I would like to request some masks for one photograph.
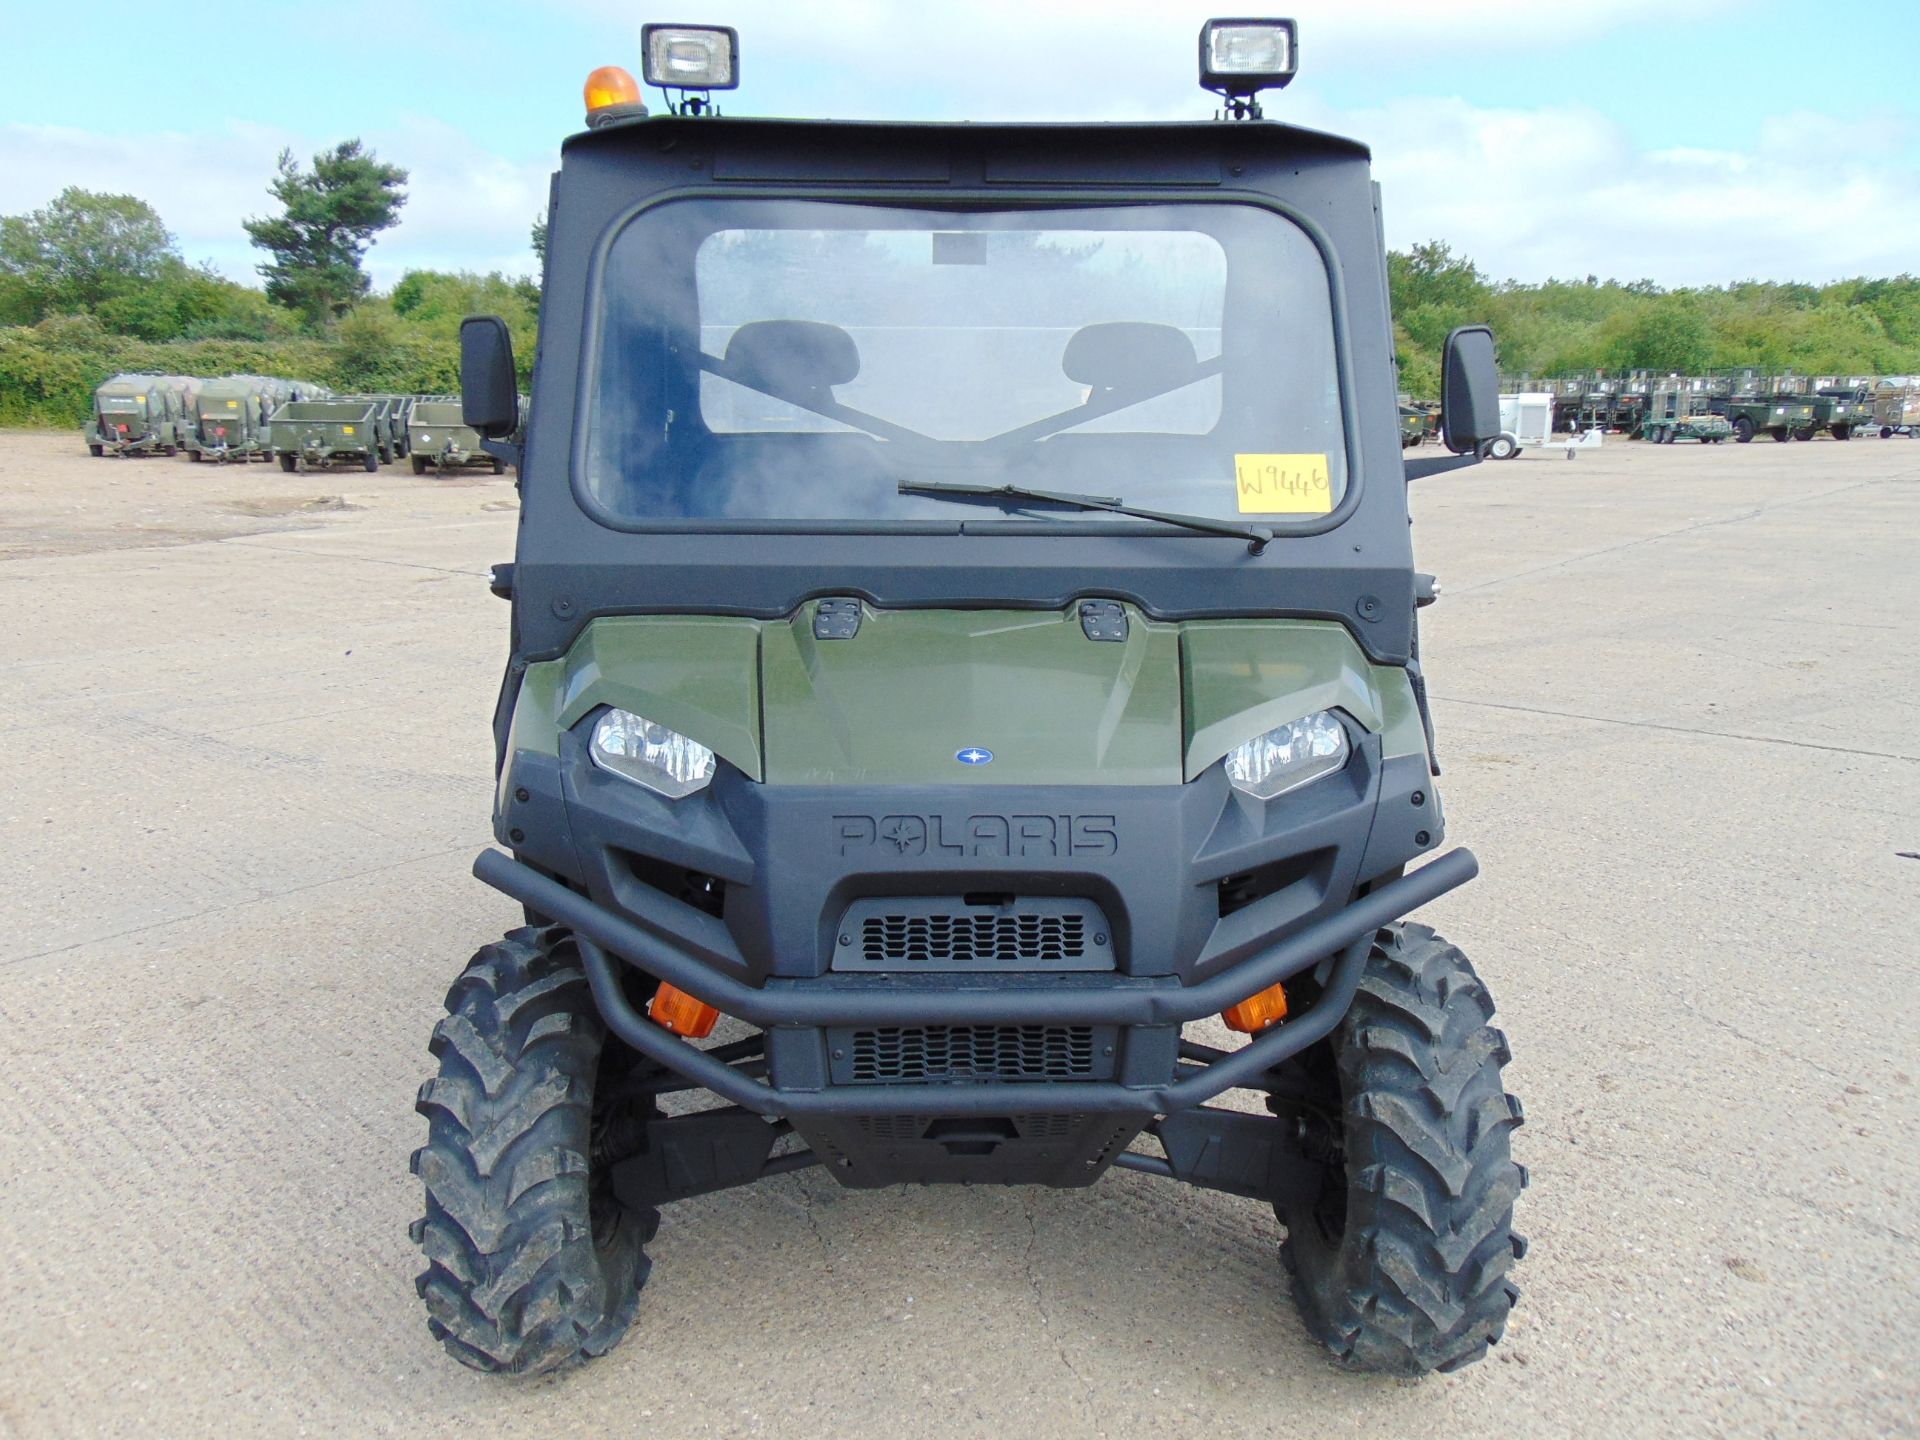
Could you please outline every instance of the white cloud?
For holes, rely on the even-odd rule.
[[[266,191],[280,150],[288,147],[304,162],[327,141],[283,130],[232,122],[216,134],[109,135],[61,126],[0,125],[0,213],[19,213],[43,205],[67,185],[140,196],[155,207],[190,261],[208,260],[233,279],[256,284],[260,253],[251,247],[240,220],[272,212],[274,203]],[[520,164],[490,153],[442,119],[411,116],[392,130],[367,132],[363,138],[376,152],[409,168],[409,198],[397,226],[377,237],[366,262],[377,286],[388,287],[408,268],[470,269],[530,273],[534,264],[528,241],[529,224],[546,205],[547,178],[558,157]]]
[[[1570,106],[1525,111],[1481,108],[1456,99],[1407,99],[1358,112],[1306,106],[1309,122],[1369,140],[1385,196],[1389,242],[1397,247],[1428,238],[1444,239],[1496,278],[1584,277],[1649,278],[1670,286],[1762,278],[1820,281],[1856,275],[1887,275],[1915,269],[1913,235],[1920,232],[1920,175],[1889,160],[1901,150],[1879,129],[1879,144],[1867,146],[1859,129],[1815,114],[1786,115],[1751,127],[1751,148],[1637,150],[1624,129],[1595,111]]]
[[[1497,278],[1600,275],[1681,285],[1752,277],[1814,280],[1915,269],[1912,235],[1920,232],[1920,179],[1911,168],[1911,116],[1845,121],[1810,110],[1749,115],[1739,128],[1642,147],[1600,109],[1569,103],[1533,108],[1473,104],[1457,97],[1403,96],[1360,108],[1334,106],[1310,77],[1271,101],[1274,117],[1356,136],[1372,146],[1393,245],[1443,238]],[[1193,50],[1200,23],[1219,0],[1116,3],[1112,0],[813,0],[734,0],[721,8],[742,33],[744,90],[724,101],[736,113],[923,118],[1201,118],[1210,104],[1193,86]],[[155,204],[191,259],[210,258],[231,276],[252,280],[255,261],[238,220],[269,208],[265,187],[281,145],[308,156],[325,137],[235,123],[213,134],[118,136],[43,125],[0,125],[0,214],[39,206],[67,183],[140,194]],[[450,121],[418,114],[364,138],[413,172],[401,225],[377,241],[368,264],[382,286],[410,267],[530,270],[526,228],[543,206],[558,134],[547,157],[509,159],[485,149]],[[1563,30],[1541,22],[1538,7],[1501,1],[1334,3],[1292,4],[1301,22],[1303,75],[1365,80],[1368,91],[1391,95],[1397,75],[1443,76],[1449,64],[1494,48],[1518,66],[1565,55]],[[637,69],[637,22],[628,0],[568,0],[574,11],[605,22]],[[1612,0],[1610,24],[1648,23],[1666,9],[1650,0]],[[583,69],[622,54],[583,56]]]

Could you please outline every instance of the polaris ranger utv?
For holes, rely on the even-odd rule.
[[[1472,326],[1449,339],[1443,401],[1448,458],[1402,460],[1380,214],[1362,145],[1261,119],[1257,93],[1292,76],[1293,23],[1231,20],[1202,32],[1202,82],[1223,96],[1223,117],[1189,125],[852,124],[719,118],[708,95],[738,75],[731,30],[647,26],[647,79],[681,94],[650,117],[625,71],[597,71],[556,180],[525,454],[506,326],[481,316],[462,327],[463,417],[523,478],[517,555],[493,580],[511,604],[511,653],[496,715],[496,840],[474,873],[524,906],[527,924],[480,950],[450,990],[424,1089],[422,1294],[434,1334],[468,1366],[524,1374],[606,1352],[634,1321],[663,1204],[815,1165],[849,1188],[921,1183],[1091,1185],[1116,1166],[1273,1205],[1296,1298],[1310,1330],[1350,1367],[1411,1375],[1468,1364],[1501,1337],[1513,1300],[1516,1103],[1488,991],[1459,950],[1406,915],[1477,873],[1469,852],[1447,851],[1415,621],[1434,587],[1411,563],[1406,478],[1473,461],[1499,431],[1492,335]],[[1182,1026],[1216,1014],[1248,1040],[1228,1050],[1186,1038]]]

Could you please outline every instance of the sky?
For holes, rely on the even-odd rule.
[[[639,74],[639,23],[651,18],[731,24],[741,32],[741,88],[721,98],[727,113],[866,119],[1204,119],[1214,102],[1196,87],[1196,36],[1213,6],[1170,0],[717,0],[657,14],[612,0],[326,0],[195,0],[183,7],[101,0],[76,11],[34,0],[0,0],[9,61],[0,93],[0,215],[36,209],[68,185],[143,197],[157,209],[187,256],[251,284],[256,262],[239,221],[269,211],[266,187],[283,146],[302,157],[354,135],[411,172],[407,207],[367,256],[378,288],[414,267],[532,273],[528,236],[564,137],[581,126],[581,84],[594,66],[620,63]],[[1590,6],[1497,0],[1298,2],[1274,11],[1299,19],[1300,75],[1266,104],[1268,117],[1354,136],[1372,148],[1393,247],[1440,238],[1495,279],[1607,276],[1676,285],[1920,273],[1920,84],[1909,58],[1920,26],[1920,0],[1849,5],[1613,0]]]

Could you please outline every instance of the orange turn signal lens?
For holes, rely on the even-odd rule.
[[[1222,1012],[1222,1020],[1228,1028],[1248,1034],[1256,1034],[1285,1018],[1288,1012],[1288,1003],[1283,985],[1277,983]]]
[[[641,91],[639,85],[630,72],[620,66],[604,66],[592,71],[584,86],[585,108],[589,114],[616,106],[636,105],[641,102]]]
[[[649,1007],[649,1016],[657,1024],[677,1035],[691,1039],[704,1039],[711,1035],[719,1017],[719,1010],[662,981]]]

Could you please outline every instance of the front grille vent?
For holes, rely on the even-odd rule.
[[[927,914],[883,913],[864,916],[861,935],[861,953],[868,963],[891,965],[968,965],[985,961],[1007,964],[1056,965],[1078,960],[1086,954],[1087,922],[1081,914],[987,913]]]
[[[833,932],[831,967],[838,970],[929,972],[986,972],[1027,970],[1110,971],[1117,967],[1112,929],[1099,905],[1085,898],[971,894],[934,897],[870,897],[852,901]]]
[[[889,1027],[853,1030],[848,1078],[855,1083],[911,1082],[972,1079],[1009,1080],[1067,1080],[1092,1078],[1095,1067],[1094,1027],[1049,1025],[995,1026]]]

